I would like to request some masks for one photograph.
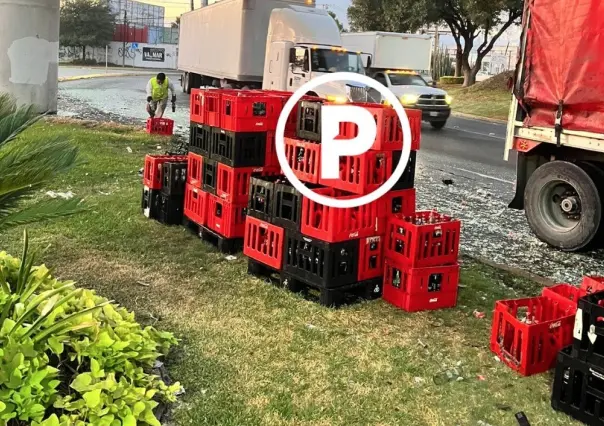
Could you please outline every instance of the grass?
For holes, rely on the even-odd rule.
[[[487,118],[507,120],[508,116],[511,99],[511,93],[507,90],[497,89],[473,90],[473,88],[465,88],[458,86],[448,86],[444,88],[454,99],[452,106],[453,111]]]
[[[66,136],[79,145],[84,165],[59,178],[44,190],[69,191],[83,198],[91,210],[81,215],[30,227],[31,244],[40,247],[51,245],[43,259],[61,278],[77,280],[80,285],[91,288],[135,311],[139,320],[176,333],[183,341],[167,362],[172,377],[185,385],[186,393],[173,412],[175,425],[476,425],[481,421],[491,425],[513,425],[515,412],[524,411],[534,426],[571,424],[569,418],[550,409],[551,373],[523,379],[496,360],[488,348],[491,312],[495,300],[540,292],[540,284],[464,258],[458,308],[444,311],[408,314],[379,301],[357,304],[337,310],[326,309],[247,275],[245,259],[239,254],[236,261],[229,261],[181,227],[166,227],[144,218],[140,211],[141,184],[138,174],[144,155],[166,142],[118,127],[46,122],[28,131],[23,138]],[[20,253],[20,228],[0,236],[0,247],[16,254]],[[464,379],[445,382],[438,380],[455,369]],[[486,313],[485,320],[474,317],[474,309]]]

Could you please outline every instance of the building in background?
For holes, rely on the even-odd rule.
[[[173,27],[165,22],[165,8],[162,6],[158,6],[146,3],[129,0],[107,0],[111,11],[116,15],[116,26],[114,34],[113,41],[131,43],[168,44],[178,44],[178,37],[179,31],[177,27]]]

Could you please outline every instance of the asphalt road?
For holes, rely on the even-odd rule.
[[[419,209],[434,209],[460,217],[463,222],[462,251],[489,261],[526,270],[560,282],[578,282],[583,274],[604,274],[604,251],[582,254],[569,254],[556,251],[537,240],[529,230],[523,212],[508,209],[507,205],[514,195],[515,167],[515,155],[507,162],[503,161],[506,125],[500,123],[452,117],[444,129],[438,132],[425,123],[422,128],[422,144],[418,159],[416,182]],[[60,83],[59,114],[84,118],[108,120],[131,124],[143,124],[147,116],[145,110],[145,87],[148,77],[116,77]],[[176,131],[186,136],[188,132],[188,96],[179,91],[177,95],[177,111],[168,115],[176,121]],[[178,75],[172,75],[175,85],[178,85]]]

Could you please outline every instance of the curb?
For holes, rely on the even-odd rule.
[[[102,74],[92,74],[79,76],[59,77],[58,80],[59,83],[64,82],[83,80],[89,79],[106,78],[126,77],[131,76],[131,77],[152,75],[148,73],[114,73],[108,74],[104,73]]]
[[[502,119],[492,118],[480,116],[452,111],[451,115],[455,117],[464,118],[468,119],[484,121],[500,124],[507,124],[507,120]]]

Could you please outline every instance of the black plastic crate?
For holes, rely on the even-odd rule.
[[[563,412],[580,421],[590,425],[604,425],[604,370],[587,362],[571,356],[571,346],[559,352],[555,372],[551,403],[555,410]]]
[[[395,190],[408,189],[413,188],[415,183],[415,176],[417,153],[416,151],[411,151],[408,164],[403,174],[391,190]],[[393,152],[392,165],[392,173],[395,170],[400,160],[402,155],[400,151]]]
[[[267,132],[233,132],[214,128],[212,135],[212,143],[211,158],[216,160],[231,167],[260,167],[265,165]]]
[[[572,352],[574,357],[584,360],[604,368],[604,292],[599,292],[579,298],[577,315],[575,319],[574,338]],[[596,340],[592,343],[589,337],[591,335]]]
[[[303,100],[299,102],[296,134],[298,138],[320,142],[321,140],[321,112],[322,102],[318,101],[305,101]]]
[[[302,194],[290,184],[286,182],[275,184],[275,195],[273,201],[272,223],[288,230],[299,231],[301,227]]]
[[[190,128],[189,151],[211,158],[211,152],[213,129],[211,126],[204,125],[192,123]]]
[[[202,170],[202,189],[206,192],[216,195],[217,178],[218,174],[217,167],[217,161],[205,158],[204,158]]]
[[[142,195],[141,208],[144,216],[151,219],[157,219],[157,203],[156,201],[159,196],[161,191],[152,189],[144,185]]]
[[[155,209],[157,213],[156,219],[161,223],[168,225],[180,225],[183,221],[184,199],[184,195],[168,195],[161,192],[156,199]]]
[[[187,162],[169,162],[162,165],[163,169],[162,193],[169,195],[183,195],[185,191],[185,187],[187,178]]]
[[[357,282],[359,241],[355,240],[338,243],[329,243],[321,240],[310,238],[296,231],[286,230],[284,246],[283,267],[284,272],[312,286],[320,288],[336,288]]]
[[[274,208],[275,187],[276,183],[284,179],[280,177],[252,177],[250,180],[250,185],[248,207],[247,215],[257,218],[266,222],[272,223]]]

